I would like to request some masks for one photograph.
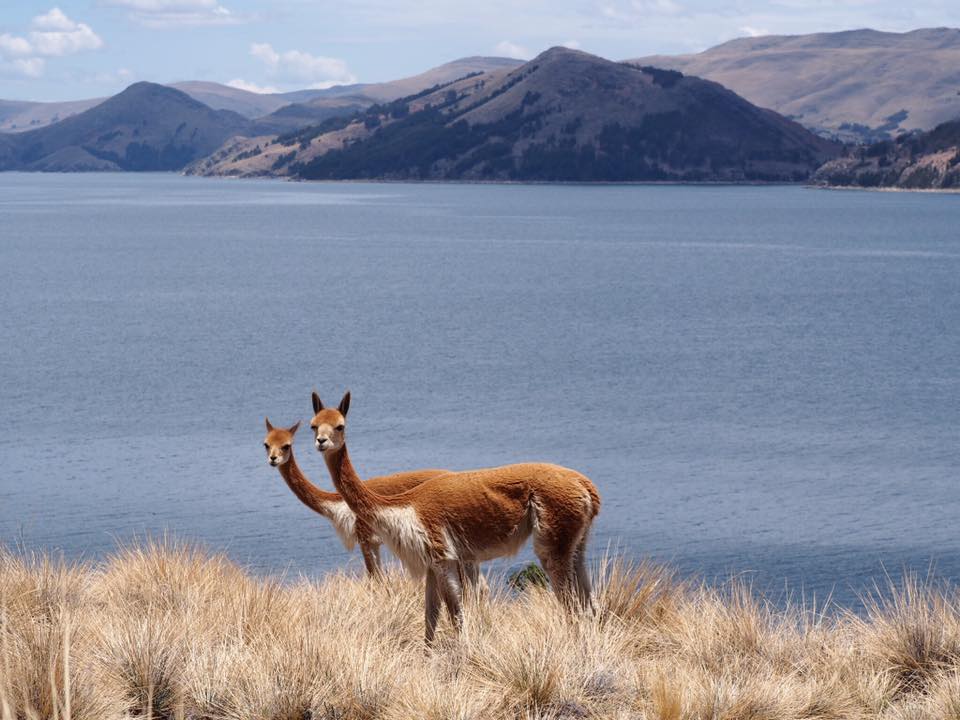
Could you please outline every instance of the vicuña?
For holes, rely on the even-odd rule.
[[[382,543],[369,524],[359,519],[339,494],[325,491],[317,487],[304,475],[294,457],[293,448],[294,437],[299,427],[299,422],[288,428],[276,428],[266,419],[267,434],[264,443],[270,465],[277,468],[288,486],[305,505],[329,520],[346,548],[351,551],[355,544],[359,544],[368,574],[375,576],[381,572],[380,547]],[[372,478],[366,482],[377,494],[393,495],[407,491],[429,478],[446,474],[450,471],[438,469],[423,469]],[[479,574],[476,565],[461,569],[464,578],[474,584],[478,582]]]
[[[433,641],[442,601],[457,629],[463,623],[457,567],[458,563],[476,563],[516,553],[532,534],[534,550],[550,579],[554,591],[561,601],[571,606],[577,599],[583,608],[591,606],[591,589],[585,554],[588,531],[600,508],[599,494],[591,481],[576,471],[551,464],[531,463],[444,474],[430,479],[400,495],[386,496],[360,481],[351,462],[346,444],[345,425],[351,399],[348,391],[337,408],[326,408],[314,392],[315,415],[311,422],[317,449],[322,452],[336,488],[357,517],[375,530],[413,576],[425,578],[425,637],[428,644]]]

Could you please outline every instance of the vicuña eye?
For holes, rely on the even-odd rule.
[[[338,424],[335,429],[340,432],[342,432],[345,428],[346,427],[342,424]]]
[[[289,451],[291,446],[289,445],[291,444],[284,444],[281,449],[285,452]]]
[[[264,448],[267,450],[269,450],[269,445],[268,443],[264,443]]]

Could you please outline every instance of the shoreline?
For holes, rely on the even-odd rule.
[[[221,181],[263,180],[268,181],[312,184],[429,185],[526,186],[589,187],[710,187],[797,187],[814,190],[890,193],[941,194],[953,195],[960,194],[960,188],[922,188],[872,187],[845,185],[823,185],[806,182],[772,181],[720,181],[648,180],[626,181],[579,180],[523,180],[407,179],[381,178],[349,179],[306,179],[286,176],[266,175],[247,176],[225,175],[203,175],[174,171],[129,172],[121,171],[90,172],[2,170],[6,174],[43,175],[161,175]]]

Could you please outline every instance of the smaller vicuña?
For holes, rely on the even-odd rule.
[[[339,494],[325,491],[317,487],[304,475],[295,459],[293,449],[294,437],[299,427],[299,422],[288,428],[276,428],[266,419],[267,434],[264,443],[270,465],[277,468],[287,485],[305,505],[330,521],[346,549],[352,550],[355,544],[359,544],[368,574],[374,576],[380,573],[382,564],[380,556],[381,541],[367,523],[360,521]],[[390,495],[401,493],[418,485],[427,479],[446,474],[450,471],[439,469],[422,469],[373,478],[366,482],[379,493]],[[474,584],[478,583],[479,573],[475,566],[461,569],[461,576]]]

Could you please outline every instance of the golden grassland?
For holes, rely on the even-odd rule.
[[[45,557],[0,551],[0,720],[106,720],[125,718],[274,720],[569,718],[780,720],[809,718],[960,719],[960,615],[956,591],[911,580],[859,614],[773,607],[739,583],[720,588],[679,581],[665,568],[608,559],[598,568],[597,613],[571,619],[549,593],[537,587],[518,593],[494,587],[485,598],[468,600],[463,634],[457,637],[445,619],[436,647],[424,649],[421,588],[394,570],[382,583],[338,572],[317,581],[284,582],[253,577],[223,556],[167,541],[123,549],[102,564],[70,564]]]

